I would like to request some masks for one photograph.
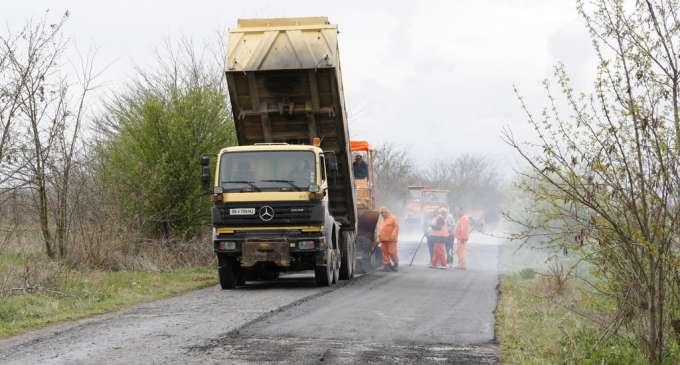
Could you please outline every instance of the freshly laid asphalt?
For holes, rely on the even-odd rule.
[[[415,364],[430,363],[497,364],[497,347],[494,340],[494,313],[497,297],[498,271],[498,245],[481,235],[473,235],[468,247],[468,271],[431,269],[427,265],[427,247],[421,246],[411,267],[407,266],[417,245],[417,239],[403,240],[400,246],[401,269],[398,273],[382,272],[366,274],[331,288],[316,288],[309,274],[288,275],[276,282],[249,283],[248,287],[224,291],[216,287],[196,291],[172,298],[140,305],[121,311],[51,327],[0,341],[0,364],[78,364],[219,363],[223,364],[258,363],[336,363]]]

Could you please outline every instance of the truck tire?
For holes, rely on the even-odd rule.
[[[341,244],[340,248],[341,254],[341,260],[339,274],[339,279],[344,280],[349,280],[353,278],[355,269],[356,259],[356,255],[354,235],[350,232],[342,232],[341,237]]]
[[[222,289],[234,289],[239,279],[237,271],[239,271],[236,266],[237,264],[234,259],[226,256],[218,255],[218,273],[220,285]]]
[[[333,268],[333,277],[332,281],[334,285],[336,283],[339,281],[340,271],[341,262],[340,253],[339,249],[335,251],[335,256]]]
[[[316,266],[314,271],[315,275],[315,281],[317,286],[327,287],[332,285],[333,281],[333,273],[334,271],[331,263],[328,265],[321,266]]]

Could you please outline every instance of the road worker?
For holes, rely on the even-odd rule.
[[[368,166],[366,162],[365,162],[360,154],[356,154],[355,159],[353,163],[353,170],[354,178],[357,179],[367,179],[368,177]]]
[[[398,271],[399,260],[397,253],[397,248],[399,229],[399,222],[395,215],[389,211],[386,207],[381,207],[380,210],[381,219],[379,229],[379,234],[378,238],[382,248],[383,262],[382,271]]]
[[[431,268],[437,268],[437,265],[441,265],[442,268],[448,268],[446,253],[446,245],[449,235],[449,229],[447,223],[447,213],[445,209],[440,209],[438,213],[432,221],[431,223],[432,231],[431,235],[433,244],[433,253],[431,261]]]
[[[297,161],[295,168],[291,172],[288,177],[290,181],[294,182],[296,185],[301,186],[306,188],[309,184],[313,183],[314,179],[314,171],[310,163],[307,159]]]
[[[470,231],[470,216],[461,213],[458,219],[455,230],[455,238],[457,242],[456,249],[456,254],[458,258],[458,269],[466,270],[466,246],[469,239]]]

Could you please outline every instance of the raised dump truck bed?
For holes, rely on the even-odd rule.
[[[237,27],[229,30],[229,45],[226,63],[226,74],[239,145],[260,143],[283,142],[293,144],[312,144],[314,138],[320,138],[320,146],[327,155],[334,155],[337,162],[337,174],[329,179],[329,209],[334,218],[345,229],[356,230],[356,211],[353,194],[348,132],[339,59],[337,36],[337,26],[332,24],[324,17],[308,18],[262,19],[242,19],[238,21]]]

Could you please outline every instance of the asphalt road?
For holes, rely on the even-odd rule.
[[[315,288],[309,274],[287,276],[276,282],[251,284],[248,288],[226,291],[214,287],[104,315],[56,326],[0,341],[0,364],[79,364],[218,363],[222,364],[259,363],[431,363],[492,364],[497,362],[494,338],[494,311],[496,300],[498,246],[474,235],[469,246],[468,271],[431,269],[427,267],[427,247],[421,246],[412,268],[407,265],[416,246],[415,239],[400,245],[401,269],[398,273],[371,273],[329,289]]]

